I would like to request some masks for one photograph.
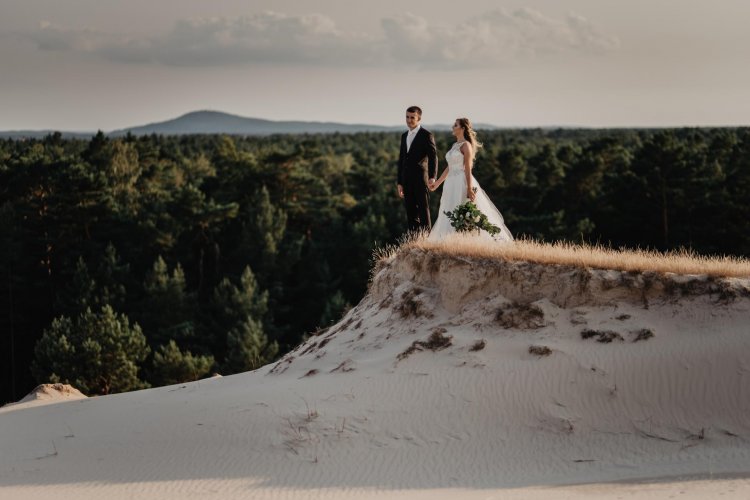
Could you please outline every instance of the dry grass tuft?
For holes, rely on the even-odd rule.
[[[314,342],[308,346],[300,355],[304,355],[314,351],[317,350],[318,346],[317,342]]]
[[[399,238],[398,243],[394,245],[388,244],[382,247],[377,247],[373,249],[372,258],[373,266],[371,266],[370,283],[374,277],[387,262],[402,249],[411,247],[426,239],[428,232],[410,232],[403,235]]]
[[[442,335],[448,331],[443,328],[437,328],[433,332],[426,341],[416,341],[402,353],[397,356],[398,361],[405,359],[414,352],[425,350],[438,351],[446,348],[452,345],[452,336]]]
[[[529,346],[528,350],[530,354],[542,357],[551,355],[552,351],[549,347],[545,346],[531,345],[533,346]]]
[[[470,348],[469,351],[474,352],[482,350],[486,347],[486,341],[483,339],[479,339],[481,340],[477,340]]]
[[[531,304],[513,303],[508,306],[497,311],[496,319],[504,329],[508,329],[515,328],[523,330],[539,329],[545,326],[543,311],[537,305]]]
[[[750,260],[732,256],[705,256],[686,249],[664,253],[648,250],[611,249],[600,245],[592,246],[559,242],[550,244],[529,240],[517,240],[513,243],[501,244],[489,242],[480,238],[458,234],[441,242],[428,242],[425,238],[414,236],[404,239],[400,247],[392,247],[385,251],[380,251],[376,258],[388,259],[399,249],[417,248],[452,255],[513,261],[523,261],[547,264],[570,265],[583,268],[591,268],[641,272],[648,271],[686,275],[704,275],[720,277],[750,277]]]
[[[655,336],[652,330],[648,329],[642,329],[634,333],[635,337],[632,342],[637,342],[647,340]]]
[[[616,332],[607,330],[605,331],[594,330],[590,329],[586,329],[581,332],[581,337],[584,339],[596,338],[597,342],[604,343],[610,343],[614,340],[624,341],[622,335]]]
[[[329,372],[330,373],[340,372],[344,373],[354,371],[354,368],[350,365],[352,365],[352,360],[348,359],[342,362],[336,367]]]
[[[426,342],[418,342],[421,346],[427,349],[435,351],[443,349],[451,345],[451,336],[442,335],[448,332],[445,328],[436,328],[432,333]]]
[[[402,299],[401,303],[397,306],[397,310],[403,318],[421,317],[426,316],[431,316],[431,314],[426,310],[423,302],[417,298],[423,291],[417,287],[403,293],[401,299]]]

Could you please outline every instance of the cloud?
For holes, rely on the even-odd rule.
[[[475,67],[543,57],[549,55],[572,53],[594,54],[610,52],[620,47],[617,38],[603,34],[595,25],[583,17],[576,14],[569,14],[565,20],[553,19],[531,9],[525,8],[512,12],[495,10],[451,27],[429,25],[425,20],[410,14],[396,18],[384,19],[382,23],[387,39],[392,41],[392,57],[405,63],[428,64],[450,68]]]
[[[270,12],[247,17],[199,19],[179,21],[169,34],[136,46],[109,46],[102,52],[114,59],[147,59],[167,65],[179,65],[202,66],[250,63],[278,63],[347,64],[360,58],[370,61],[369,39],[363,35],[341,32],[330,18],[317,14],[296,17]]]
[[[433,24],[413,14],[381,19],[382,33],[378,35],[351,32],[340,29],[332,19],[320,14],[297,16],[268,12],[238,18],[202,18],[178,21],[170,32],[162,36],[138,39],[88,30],[70,30],[45,22],[30,37],[40,50],[72,51],[93,54],[116,62],[151,63],[175,66],[210,66],[265,63],[270,64],[309,64],[331,66],[356,66],[413,65],[421,68],[446,69],[481,67],[540,57],[551,54],[580,53],[605,53],[618,48],[618,40],[601,32],[594,24],[579,15],[571,14],[563,20],[553,19],[531,9],[522,9],[512,12],[496,10],[451,26]]]
[[[145,62],[176,66],[209,66],[254,63],[270,63],[349,64],[353,62],[368,64],[375,62],[377,41],[363,34],[341,32],[332,19],[322,15],[292,16],[271,12],[250,16],[234,18],[202,18],[178,21],[172,30],[164,36],[140,39],[88,30],[71,30],[44,21],[36,31],[28,36],[41,50],[71,51],[95,54],[116,62]]]
[[[92,30],[75,30],[63,28],[52,24],[48,21],[40,21],[38,30],[27,36],[37,45],[40,50],[53,51],[67,51],[90,52],[94,51],[104,43],[110,37]]]

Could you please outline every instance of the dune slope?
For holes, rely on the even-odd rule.
[[[15,405],[0,409],[0,498],[297,498],[619,498],[665,498],[683,492],[682,498],[748,498],[750,487],[750,279],[607,270],[453,255],[407,246],[379,263],[367,296],[337,324],[313,337],[277,362],[253,372],[144,391],[35,406]]]

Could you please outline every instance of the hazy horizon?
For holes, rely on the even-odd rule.
[[[91,129],[69,129],[40,127],[23,129],[4,129],[0,132],[60,132],[76,134],[94,134],[101,130],[104,134],[171,121],[189,114],[205,112],[214,112],[237,116],[243,118],[265,120],[276,122],[336,123],[343,125],[355,126],[359,125],[389,128],[407,128],[404,124],[397,123],[381,124],[362,122],[347,122],[331,120],[310,120],[300,119],[274,120],[262,117],[237,115],[230,111],[207,109],[199,109],[185,112],[177,116],[146,122],[133,123],[129,125],[112,129],[95,128]],[[519,125],[500,125],[484,122],[474,123],[477,130],[488,127],[500,129],[533,129],[537,128],[552,129],[558,128],[569,129],[590,129],[594,130],[609,129],[661,129],[684,128],[723,128],[748,127],[750,124],[721,125],[717,124],[713,125],[668,124],[664,125],[626,125],[598,126],[571,124]],[[423,121],[422,125],[426,127],[450,127],[452,122],[433,122]]]
[[[689,5],[677,0],[607,4],[594,0],[475,0],[469,9],[456,9],[454,3],[441,0],[414,0],[407,5],[391,0],[366,5],[340,0],[320,0],[314,4],[288,0],[257,0],[250,6],[240,0],[123,1],[69,0],[0,1],[4,17],[0,18],[0,130],[108,131],[172,119],[195,110],[213,110],[251,118],[401,126],[404,108],[414,103],[424,107],[424,123],[450,123],[459,116],[500,127],[547,127],[624,128],[700,126],[740,126],[750,124],[750,102],[745,97],[750,81],[750,34],[744,24],[750,16],[750,4],[739,0],[727,0],[715,5]]]

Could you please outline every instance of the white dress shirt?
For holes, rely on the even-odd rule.
[[[409,152],[412,143],[416,135],[420,129],[422,125],[419,125],[413,129],[410,129],[407,134],[406,141],[407,152]]]

